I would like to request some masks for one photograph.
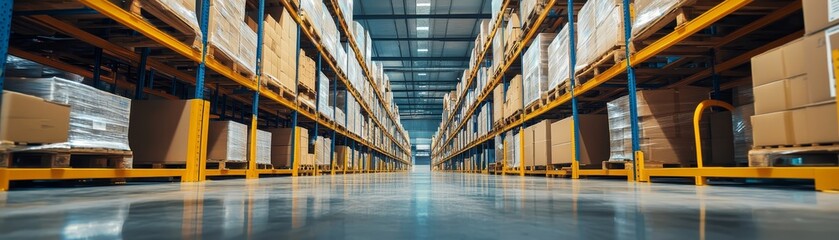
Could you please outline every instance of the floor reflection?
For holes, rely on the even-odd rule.
[[[627,183],[620,180],[573,180],[531,177],[438,173],[419,171],[412,173],[366,174],[288,178],[266,178],[255,180],[229,180],[192,184],[158,184],[103,187],[19,190],[0,194],[0,239],[218,239],[222,238],[363,239],[520,239],[524,238],[579,239],[830,239],[839,232],[839,195],[804,191],[712,186],[696,187],[689,185]]]

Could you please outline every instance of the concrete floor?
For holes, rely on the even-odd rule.
[[[212,181],[204,184],[184,184],[172,183],[120,186],[17,190],[0,194],[0,239],[142,239],[203,238],[340,239],[652,239],[835,239],[839,232],[839,194],[820,193],[809,190],[783,190],[717,186],[699,187],[675,184],[636,184],[618,180],[586,180],[550,179],[539,177],[496,176],[469,174],[433,173],[419,170],[413,173],[377,174],[288,178],[265,178],[253,181],[237,180]]]

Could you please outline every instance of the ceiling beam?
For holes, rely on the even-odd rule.
[[[365,19],[368,20],[395,19],[489,19],[492,17],[491,14],[375,14],[371,15],[354,15],[352,19],[359,20]]]
[[[464,68],[450,67],[445,68],[443,67],[421,68],[399,67],[385,67],[384,70],[386,72],[462,72],[466,69]]]
[[[456,89],[425,89],[417,88],[416,90],[410,89],[393,89],[392,92],[443,92],[447,93],[450,92]]]
[[[411,37],[402,38],[396,37],[376,37],[371,39],[374,41],[429,41],[452,42],[471,42],[475,41],[475,38],[469,37],[433,37],[429,38]]]
[[[443,84],[456,84],[460,81],[452,80],[397,80],[392,80],[390,81],[391,85],[401,85],[404,83],[424,83]]]
[[[374,61],[470,61],[469,57],[372,57],[373,62]]]

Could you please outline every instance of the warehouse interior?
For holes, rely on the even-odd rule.
[[[833,239],[839,232],[839,118],[836,76],[839,66],[839,0],[113,0],[0,0],[0,131],[0,239],[264,239],[499,239],[534,238],[607,239]]]

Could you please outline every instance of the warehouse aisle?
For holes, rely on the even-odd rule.
[[[289,178],[265,178],[254,181],[236,180],[212,181],[202,185],[162,184],[13,191],[2,194],[0,214],[0,239],[67,238],[148,238],[152,239],[189,238],[198,233],[205,239],[253,237],[277,239],[445,239],[490,238],[513,239],[531,238],[546,239],[580,238],[599,239],[725,239],[789,239],[799,237],[806,239],[828,239],[839,233],[839,195],[814,192],[714,186],[698,188],[669,184],[636,184],[610,180],[572,180],[529,177],[439,173],[419,170],[413,173],[369,174]]]

